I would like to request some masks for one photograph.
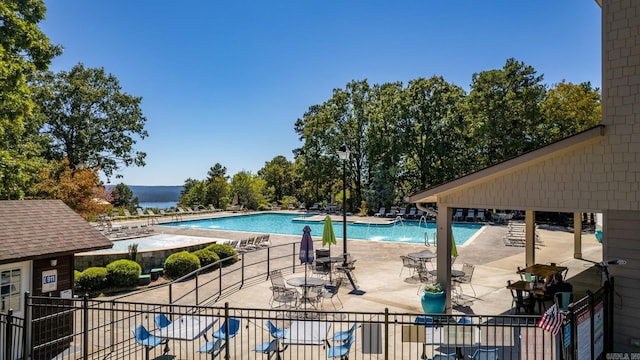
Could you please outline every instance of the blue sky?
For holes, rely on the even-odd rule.
[[[301,146],[293,125],[311,105],[319,104],[330,98],[334,88],[344,88],[349,81],[367,79],[370,84],[409,80],[437,75],[468,90],[474,73],[502,67],[507,58],[513,57],[534,67],[549,86],[564,80],[576,83],[587,81],[601,88],[601,55],[600,8],[593,0],[481,1],[477,0],[353,1],[193,1],[129,0],[95,1],[45,0],[48,17],[40,26],[53,42],[64,47],[64,54],[53,61],[51,69],[55,71],[68,70],[80,61],[87,67],[101,67],[118,78],[124,91],[143,98],[142,109],[147,119],[148,138],[138,142],[136,148],[147,153],[147,166],[122,170],[123,179],[112,178],[111,183],[123,182],[129,185],[182,185],[187,178],[204,179],[211,166],[220,162],[231,175],[243,170],[255,173],[275,156],[282,155],[293,161],[292,150]]]

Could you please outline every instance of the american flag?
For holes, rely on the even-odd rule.
[[[553,304],[550,308],[545,311],[538,322],[537,326],[547,331],[551,332],[554,336],[558,334],[564,322],[565,316],[562,312],[560,312],[556,304]]]

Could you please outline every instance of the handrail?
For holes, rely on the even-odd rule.
[[[299,241],[294,242],[261,248],[245,253],[240,253],[217,261],[204,267],[195,270],[179,278],[164,284],[132,292],[112,298],[112,300],[120,300],[151,291],[157,292],[164,287],[168,290],[168,304],[176,304],[192,295],[197,299],[194,305],[211,304],[232,294],[247,285],[251,285],[256,280],[263,281],[267,279],[270,270],[280,270],[286,273],[294,273],[301,266],[297,258]],[[178,298],[173,298],[173,288],[176,284],[183,283],[191,279],[195,279],[193,288],[185,292],[183,288]],[[229,266],[222,266],[224,262],[240,255],[239,267]],[[222,279],[232,278],[233,273],[239,273],[235,281],[225,282],[224,287]],[[246,254],[253,254],[252,259],[264,259],[247,263]],[[263,266],[264,271],[251,272],[246,269]],[[211,291],[211,284],[217,282],[217,291]],[[219,269],[217,275],[211,276],[215,269]],[[288,258],[292,259],[291,265],[286,264]],[[320,243],[322,240],[314,240],[314,243]],[[292,252],[284,250],[290,247]],[[278,249],[283,249],[278,255]]]

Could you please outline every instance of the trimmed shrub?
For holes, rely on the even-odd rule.
[[[222,264],[223,266],[227,266],[232,264],[238,261],[238,254],[234,248],[227,244],[212,244],[208,246],[207,245],[206,249],[214,252],[218,255],[219,259],[225,259]]]
[[[186,251],[182,251],[170,255],[165,261],[164,266],[165,274],[169,277],[175,279],[190,273],[200,267],[200,262],[199,258],[195,255]]]
[[[89,267],[82,272],[78,275],[75,282],[78,287],[84,291],[94,291],[104,289],[108,284],[108,272],[106,268],[102,267]]]
[[[210,250],[206,248],[198,250],[197,250],[191,253],[198,257],[200,261],[200,267],[204,267],[215,262],[220,260],[219,256],[215,252]],[[214,268],[213,266],[212,269]]]
[[[77,281],[79,277],[82,273],[82,272],[78,270],[74,270],[74,282],[78,282]]]
[[[120,259],[108,264],[106,267],[110,284],[115,287],[133,287],[137,286],[142,270],[140,265],[134,261],[126,259]]]

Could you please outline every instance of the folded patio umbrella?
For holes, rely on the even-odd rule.
[[[313,245],[313,241],[311,237],[311,229],[308,225],[303,228],[303,235],[301,240],[299,258],[302,264],[312,264],[314,260]]]
[[[305,288],[306,290],[307,276],[307,264],[312,264],[314,260],[313,241],[311,235],[311,229],[308,225],[303,228],[303,235],[301,240],[299,258],[301,262],[305,267]],[[305,303],[305,310],[306,308],[306,301]]]
[[[454,237],[453,232],[452,230],[452,237],[451,235],[452,241],[451,247],[452,245],[451,252],[451,256],[453,257],[457,257],[458,255],[458,253]]]
[[[322,245],[324,246],[334,244],[334,245],[337,243],[333,228],[332,223],[331,217],[327,215],[324,220],[324,224],[322,240]]]

